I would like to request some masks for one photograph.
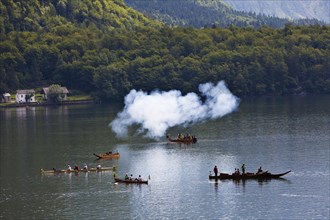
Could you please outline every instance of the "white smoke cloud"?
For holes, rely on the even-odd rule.
[[[190,123],[194,123],[221,117],[234,111],[239,106],[239,99],[232,94],[227,88],[224,81],[220,81],[217,85],[210,83],[201,84],[198,89],[206,98],[205,102],[202,102],[200,97],[194,93],[189,93],[183,96],[179,90],[172,90],[167,92],[155,91],[148,94],[142,91],[131,90],[129,94],[125,98],[125,106],[122,112],[118,113],[117,118],[110,123],[112,130],[116,133],[118,137],[125,137],[128,132],[128,127],[136,124],[140,126],[139,132],[146,132],[146,136],[150,138],[158,138],[163,136],[168,128],[179,125],[186,125]]]

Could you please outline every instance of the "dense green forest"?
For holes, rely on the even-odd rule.
[[[317,24],[324,25],[325,23],[316,19],[302,19],[292,20],[250,12],[237,11],[230,7],[222,0],[180,0],[176,1],[170,0],[124,0],[126,4],[150,17],[163,22],[170,26],[189,26],[197,28],[210,27],[228,27],[232,25],[240,27],[250,27],[259,28],[263,26],[268,26],[274,28],[284,27],[287,22],[297,25],[313,25]]]
[[[111,100],[122,99],[132,88],[148,91],[156,89],[164,90],[179,89],[185,93],[192,91],[197,92],[199,83],[225,81],[234,94],[240,96],[269,95],[280,95],[306,93],[318,94],[330,93],[330,28],[326,26],[295,26],[288,24],[282,29],[274,29],[264,26],[257,29],[232,26],[225,28],[206,28],[202,29],[169,27],[148,18],[126,6],[123,0],[41,0],[27,1],[1,0],[0,7],[1,14],[0,27],[0,92],[13,92],[17,89],[27,89],[45,86],[56,83],[71,89],[83,91],[91,94],[96,98],[103,100]]]

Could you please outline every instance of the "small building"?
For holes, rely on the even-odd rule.
[[[61,93],[58,95],[61,95],[63,101],[67,100],[67,96],[69,92],[67,88],[65,87],[61,87]],[[48,99],[49,87],[46,87],[42,88],[41,94],[43,95],[43,99],[46,100]]]
[[[0,96],[0,103],[6,103],[10,102],[11,95],[9,93],[5,93],[1,95]]]
[[[31,89],[32,90],[17,90],[16,97],[16,102],[19,103],[30,103],[35,102],[35,90]]]

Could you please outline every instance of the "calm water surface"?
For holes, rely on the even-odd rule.
[[[120,140],[115,137],[108,125],[115,117],[121,107],[110,105],[96,105],[0,109],[0,193],[0,219],[7,219],[330,219],[329,177],[330,137],[330,96],[320,96],[316,97],[270,98],[241,101],[238,111],[218,120],[202,123],[186,128],[179,127],[171,128],[168,132],[174,136],[179,132],[196,134],[200,141],[194,145],[168,144],[164,138],[158,141],[146,139],[139,135],[135,135],[132,127],[130,139]],[[96,166],[99,162],[104,166],[117,166],[117,176],[123,176],[127,173],[151,178],[148,185],[136,185],[114,184],[112,172],[77,174],[41,175],[39,169],[65,168],[67,164],[82,166],[86,162],[90,166]],[[255,172],[259,166],[274,173],[292,170],[284,179],[259,182],[254,180],[244,182],[222,181],[208,181],[208,174],[216,164],[221,172],[231,172],[244,162],[248,172]],[[117,160],[95,160],[92,152],[99,153],[107,151],[119,151],[122,157]]]

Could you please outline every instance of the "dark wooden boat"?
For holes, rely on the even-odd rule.
[[[248,179],[265,179],[280,178],[285,175],[291,172],[291,170],[288,171],[283,173],[277,174],[273,174],[268,172],[256,173],[235,174],[219,173],[221,174],[217,176],[211,175],[209,175],[209,179],[218,179],[222,180],[231,179],[235,180]]]
[[[141,181],[137,180],[128,180],[117,178],[115,178],[115,182],[121,183],[132,184],[148,184],[148,180],[139,180]]]
[[[117,159],[121,156],[120,155],[117,151],[117,153],[109,153],[97,154],[93,153],[94,155],[95,156],[99,159]]]
[[[197,143],[197,139],[196,137],[188,138],[179,138],[173,139],[168,136],[167,135],[167,139],[171,142],[177,143],[181,143],[188,144]]]

